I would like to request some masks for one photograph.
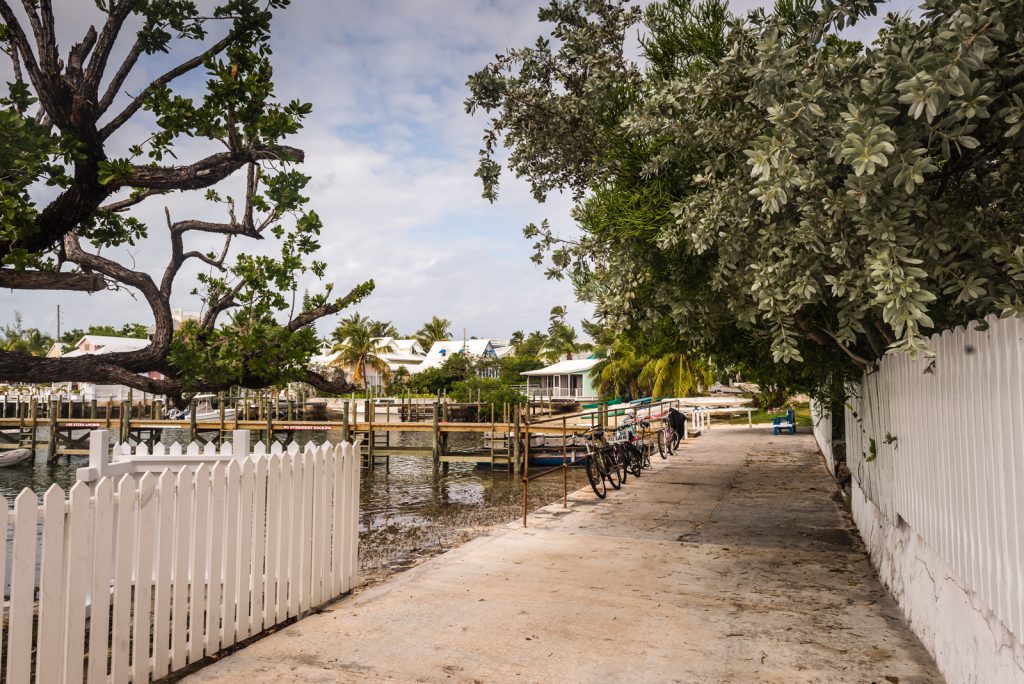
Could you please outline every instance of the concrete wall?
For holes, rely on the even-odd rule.
[[[945,561],[905,523],[888,521],[878,508],[868,500],[854,478],[851,505],[852,513],[882,582],[895,598],[910,622],[911,628],[934,657],[939,668],[950,684],[1024,684],[1024,645],[1015,637]]]
[[[913,627],[950,682],[1024,683],[1024,362],[1024,320],[994,318],[934,335],[928,340],[933,355],[888,354],[851,389],[845,412],[846,460],[853,477],[852,512],[880,574],[909,617]]]

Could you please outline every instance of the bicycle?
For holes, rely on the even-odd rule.
[[[611,458],[612,447],[604,442],[604,429],[598,427],[587,431],[584,435],[586,444],[585,469],[589,483],[597,496],[602,499],[606,498],[607,490],[606,482],[611,483],[614,489],[619,489],[622,484],[617,465],[613,465]]]
[[[650,467],[649,455],[642,437],[637,428],[638,421],[634,418],[627,418],[616,430],[616,445],[619,446],[630,472],[639,477],[643,468]],[[643,427],[650,423],[640,420],[639,424]]]
[[[662,459],[667,459],[668,455],[673,454],[679,442],[679,435],[672,426],[667,415],[660,419],[662,425],[657,431],[657,445],[659,454]]]

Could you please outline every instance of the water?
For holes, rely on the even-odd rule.
[[[363,469],[361,480],[360,517],[360,567],[364,580],[378,581],[393,572],[412,566],[422,559],[464,542],[487,531],[491,526],[512,520],[522,515],[522,479],[505,471],[476,467],[470,463],[451,464],[448,474],[434,480],[431,458],[415,455],[391,456],[389,469],[380,458],[373,473]],[[21,490],[28,487],[40,495],[54,483],[68,491],[76,482],[76,469],[86,463],[86,457],[62,458],[57,465],[46,465],[45,449],[37,451],[36,463],[0,469],[0,492],[10,505]],[[560,499],[564,488],[561,473],[556,472],[530,483],[528,507],[532,510]],[[450,433],[448,447],[452,450],[482,449],[482,435],[469,433]],[[432,433],[392,433],[392,444],[430,448]],[[341,441],[340,431],[298,433],[296,441],[301,445],[306,442]],[[585,475],[580,468],[571,468],[568,474],[570,492],[586,485]],[[186,442],[187,432],[183,430],[166,430],[163,439],[165,444]],[[46,444],[46,429],[41,428],[38,443]]]

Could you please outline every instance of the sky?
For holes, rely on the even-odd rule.
[[[403,335],[412,333],[434,314],[451,320],[455,336],[507,337],[515,330],[545,329],[552,306],[567,306],[573,324],[592,313],[589,304],[576,302],[570,284],[545,279],[542,268],[530,262],[531,244],[521,236],[522,226],[548,218],[555,230],[566,235],[574,233],[568,198],[555,195],[542,205],[532,199],[524,182],[505,176],[498,203],[482,200],[480,182],[474,176],[484,119],[465,114],[466,76],[482,67],[498,52],[530,43],[546,29],[535,19],[539,0],[299,0],[275,18],[272,43],[277,92],[282,102],[295,98],[314,104],[303,131],[289,142],[307,152],[303,171],[314,178],[306,191],[324,223],[319,258],[328,264],[327,278],[339,292],[372,277],[377,290],[355,310],[378,319],[392,321]],[[150,323],[148,306],[125,291],[92,294],[0,291],[0,325],[20,311],[25,324],[55,334],[59,303],[63,330],[95,324]],[[120,254],[137,267],[158,274],[166,259],[165,205],[174,218],[224,219],[196,193],[148,200],[135,214],[152,227],[150,239]],[[91,1],[54,0],[62,53],[101,17]],[[170,58],[184,59],[199,51],[193,42],[171,57],[143,60],[124,88],[133,93],[170,66]],[[189,310],[200,308],[186,281],[196,273],[194,266],[181,272],[172,305]],[[146,136],[145,121],[124,130],[114,144],[123,147]],[[177,149],[180,162],[189,163],[212,149],[186,142]],[[866,37],[878,28],[880,18],[853,29],[851,37]],[[750,0],[733,0],[732,10],[741,13],[761,3]],[[886,9],[904,12],[914,5],[908,0],[895,0]],[[198,96],[201,79],[195,78],[180,85]],[[213,241],[198,239],[191,246],[214,249]],[[328,333],[337,317],[321,322],[320,333]],[[0,63],[0,77],[9,81],[9,65]]]

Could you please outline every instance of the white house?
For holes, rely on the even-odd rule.
[[[499,358],[490,338],[485,339],[453,340],[435,341],[421,363],[412,371],[417,373],[431,368],[437,368],[443,365],[448,358],[455,354],[464,353],[471,356],[480,357]],[[497,377],[498,372],[496,369],[483,372],[483,377]]]
[[[599,397],[590,372],[602,360],[595,358],[581,359],[563,360],[547,367],[522,373],[527,379],[527,396],[532,399],[557,399],[581,401],[596,401]]]
[[[392,373],[403,367],[411,373],[415,372],[425,358],[422,348],[415,339],[404,339],[388,337],[372,338],[377,347],[377,355],[385,362]],[[355,368],[338,362],[339,353],[331,351],[333,345],[325,341],[321,346],[320,353],[310,358],[310,365],[327,367],[332,366],[337,367],[344,371],[348,379],[353,380],[355,373]],[[384,384],[383,379],[379,372],[371,367],[366,367],[366,386],[372,388],[379,388]]]
[[[99,355],[111,353],[137,351],[150,345],[150,339],[94,335],[85,335],[76,342],[74,350],[63,354],[53,348],[48,355],[70,358],[92,355]],[[129,388],[122,385],[112,385],[83,382],[64,383],[67,390],[79,390],[83,397],[90,400],[94,398],[98,401],[112,400],[119,401],[128,398]],[[162,374],[155,371],[144,375],[157,379],[163,378]],[[137,389],[134,396],[144,396]]]
[[[142,338],[135,338],[93,335],[85,335],[76,342],[74,350],[60,355],[66,358],[86,355],[136,351],[150,345],[150,340]]]
[[[374,338],[380,350],[377,354],[387,365],[391,374],[404,367],[411,374],[418,368],[425,358],[422,348],[415,339],[401,339],[388,337],[386,338]],[[384,383],[384,379],[375,368],[367,367],[366,372],[367,387],[381,387]]]

